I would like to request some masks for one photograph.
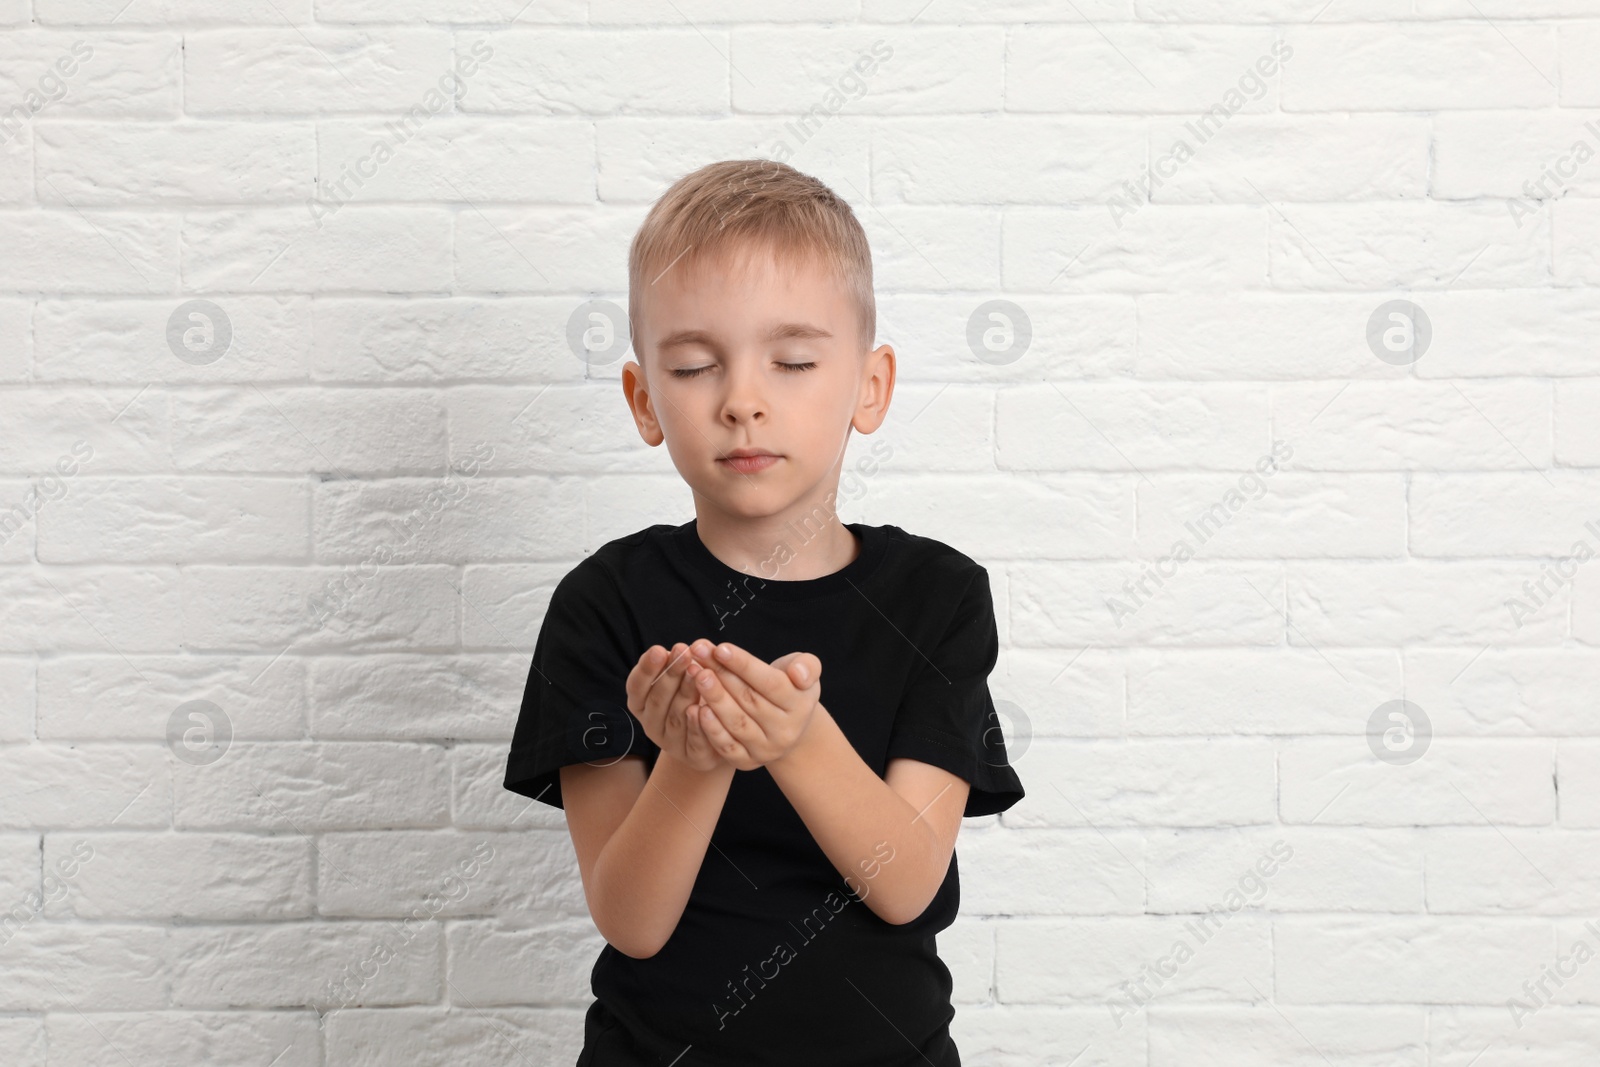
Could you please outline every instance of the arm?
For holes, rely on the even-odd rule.
[[[818,700],[820,662],[810,654],[792,653],[768,665],[737,646],[696,641],[690,648],[698,663],[710,669],[695,672],[695,683],[710,714],[703,717],[704,731],[713,748],[738,769],[764,764],[832,863],[873,912],[892,924],[908,923],[924,912],[946,876],[970,786],[956,775],[913,759],[892,759],[882,779],[868,767]],[[864,874],[874,879],[869,893],[858,888]],[[877,851],[882,843],[892,848],[890,863]]]
[[[866,892],[856,890],[870,909],[887,923],[904,924],[921,915],[938,891],[948,871],[969,789],[967,782],[945,770],[911,759],[891,759],[886,778],[879,778],[861,758],[824,707],[819,704],[799,742],[788,753],[766,766],[834,866],[857,888],[865,876],[873,879]],[[892,847],[892,861],[873,867],[870,860],[881,841]]]
[[[709,771],[698,771],[663,751],[647,778],[642,757],[628,756],[608,766],[573,764],[560,770],[562,793],[588,907],[598,929],[607,942],[633,958],[654,956],[670,937],[683,913],[735,771],[728,764]]]
[[[660,750],[654,769],[647,778],[641,756],[564,766],[560,772],[562,793],[589,911],[603,937],[621,952],[638,959],[655,955],[671,936],[683,913],[731,784],[734,768],[714,753],[701,727],[687,646],[678,644],[670,651],[656,644],[642,654],[627,678],[628,707]]]

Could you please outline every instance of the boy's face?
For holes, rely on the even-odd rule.
[[[743,249],[699,263],[694,273],[668,268],[640,300],[643,328],[633,338],[649,373],[632,360],[623,367],[623,387],[642,438],[653,447],[665,440],[674,464],[695,494],[698,515],[705,504],[727,516],[787,518],[828,504],[828,494],[836,491],[849,430],[873,433],[886,415],[894,380],[894,354],[887,344],[867,352],[861,347],[859,316],[838,280],[821,265],[808,260],[779,266],[767,251]],[[757,449],[775,456],[739,465],[728,454],[739,449]]]

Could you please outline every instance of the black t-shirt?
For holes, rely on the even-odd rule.
[[[860,542],[858,556],[838,572],[807,580],[766,580],[742,573],[713,556],[690,523],[653,526],[603,545],[556,584],[540,631],[506,767],[505,788],[561,808],[559,767],[640,754],[652,770],[659,750],[626,707],[625,678],[649,645],[728,640],[767,662],[794,651],[812,652],[822,664],[820,701],[867,765],[882,778],[893,757],[908,757],[949,770],[969,783],[966,817],[1002,812],[1025,795],[1010,763],[987,683],[999,649],[987,570],[941,542],[890,526],[847,525]],[[590,975],[594,997],[664,1067],[746,1067],[751,1063],[954,1067],[960,1060],[949,1035],[951,976],[936,954],[935,935],[954,921],[960,899],[955,856],[938,893],[920,917],[897,927],[872,913],[833,865],[765,768],[736,772],[682,917],[661,951],[639,960],[606,945]]]

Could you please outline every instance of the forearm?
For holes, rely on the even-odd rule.
[[[949,868],[950,848],[941,843],[930,824],[864,762],[824,707],[818,704],[800,741],[783,757],[766,766],[831,862],[874,913],[889,923],[904,924],[922,913],[939,889]]]
[[[605,939],[625,954],[640,958],[652,955],[669,939],[682,914],[708,848],[710,836],[720,815],[735,770],[725,765],[711,771],[699,772],[663,752],[628,814],[618,826],[597,858],[587,893],[592,916]]]

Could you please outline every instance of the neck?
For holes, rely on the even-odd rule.
[[[735,569],[769,580],[794,581],[816,578],[841,570],[857,557],[860,545],[832,508],[821,506],[811,509],[759,517],[731,516],[697,505],[696,528],[703,544],[713,555]]]

